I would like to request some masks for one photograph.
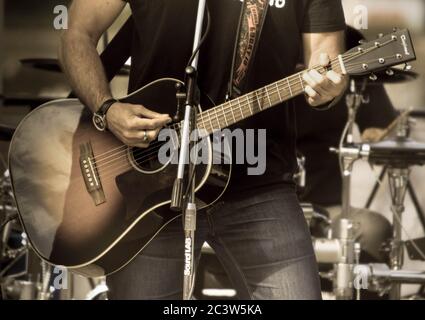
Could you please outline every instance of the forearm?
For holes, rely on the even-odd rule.
[[[65,32],[61,39],[59,51],[59,57],[63,69],[67,76],[72,88],[80,100],[89,108],[94,112],[100,107],[103,102],[113,97],[107,80],[103,66],[96,48],[96,41],[92,39],[88,36],[83,34]]]

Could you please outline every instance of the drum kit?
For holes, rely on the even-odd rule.
[[[336,299],[353,299],[356,291],[355,299],[360,299],[362,289],[371,288],[381,295],[388,294],[391,300],[399,300],[401,296],[401,284],[425,284],[425,270],[407,270],[403,268],[405,243],[409,242],[420,258],[425,261],[424,247],[412,240],[402,241],[403,229],[402,218],[405,208],[404,201],[409,182],[409,175],[413,166],[423,166],[425,162],[425,144],[410,139],[409,113],[411,109],[404,111],[384,132],[377,143],[354,143],[354,127],[357,110],[365,100],[363,94],[366,84],[366,79],[351,79],[349,92],[346,96],[346,102],[348,110],[348,119],[338,147],[330,150],[339,156],[342,179],[342,213],[332,224],[331,231],[328,238],[321,238],[313,240],[318,263],[333,263],[333,269],[327,276],[333,280],[333,294]],[[380,215],[371,213],[369,209],[354,210],[351,206],[351,180],[354,162],[363,158],[372,165],[383,165],[387,173],[391,198],[392,224],[389,231],[381,215],[381,222],[377,219]],[[383,258],[382,253],[386,252],[389,256],[388,263],[372,264],[360,264],[359,256],[363,249],[372,253],[375,258]],[[365,228],[371,227],[361,222],[366,212],[369,216],[367,223],[376,220],[374,228],[375,240],[389,238],[388,242],[373,244],[374,240],[363,236],[369,233]],[[408,72],[404,73],[397,71],[398,82],[403,78],[402,74],[406,75],[405,81],[409,79],[415,74]],[[396,130],[396,137],[383,140],[389,132]],[[360,87],[357,82],[364,82]],[[381,82],[391,78],[386,77]],[[377,81],[374,76],[372,80]]]
[[[349,117],[338,147],[329,151],[338,153],[343,181],[342,214],[336,219],[331,220],[325,209],[312,204],[301,204],[312,233],[313,245],[320,268],[322,278],[332,281],[332,290],[334,299],[362,299],[362,289],[376,292],[380,295],[389,294],[389,299],[401,299],[400,285],[406,283],[425,284],[425,271],[406,270],[403,266],[404,260],[404,248],[406,247],[410,256],[425,261],[425,239],[420,239],[403,241],[402,236],[404,231],[402,221],[406,193],[409,189],[409,176],[412,166],[421,166],[425,164],[425,143],[420,143],[410,139],[409,115],[413,110],[404,111],[388,129],[385,135],[392,131],[396,131],[396,137],[375,143],[354,143],[354,128],[357,110],[365,100],[364,90],[369,79],[351,79],[351,86],[346,98]],[[61,298],[53,284],[53,268],[38,258],[32,250],[24,231],[17,220],[18,214],[13,198],[13,194],[8,169],[0,177],[0,299],[38,299],[42,300]],[[388,174],[392,203],[393,223],[389,224],[383,216],[368,209],[353,209],[350,202],[351,180],[354,162],[363,159],[374,165],[384,165],[382,176]],[[215,261],[213,252],[205,245],[199,269],[199,284],[195,290],[197,298],[209,298],[202,294],[202,287],[212,287],[204,273],[207,268],[211,274],[215,274],[214,286],[231,286],[222,269]],[[415,79],[418,75],[408,70],[392,69],[380,75],[378,82],[374,76],[372,84],[403,82]],[[50,59],[40,60],[30,59],[22,61],[24,65],[56,72],[60,71],[58,62]],[[107,290],[104,280],[98,283],[90,279],[90,291],[85,297],[90,300],[105,299]],[[0,140],[9,141],[12,137],[15,128],[0,123]],[[300,156],[298,162],[301,169],[296,178],[300,185],[305,184],[305,170],[303,170],[306,159]],[[365,252],[378,263],[360,263],[360,255]],[[369,206],[376,191],[375,187],[367,206]],[[203,261],[209,261],[208,266],[214,266],[209,269]],[[128,70],[123,68],[122,73],[127,74]],[[418,207],[418,212],[423,219],[422,212]],[[225,295],[220,298],[230,298]]]

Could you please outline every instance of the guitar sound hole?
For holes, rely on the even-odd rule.
[[[159,156],[159,151],[161,147],[166,143],[163,142],[153,141],[148,148],[144,149],[135,147],[129,149],[129,160],[135,170],[145,173],[155,173],[161,170],[168,165],[169,161],[171,158],[171,151],[166,151],[166,158],[160,161]]]

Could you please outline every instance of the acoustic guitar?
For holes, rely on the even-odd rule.
[[[91,112],[76,99],[55,100],[42,105],[27,115],[19,125],[13,137],[9,153],[9,168],[20,219],[35,251],[44,260],[51,264],[65,266],[70,270],[91,277],[102,276],[115,272],[131,261],[166,225],[181,215],[169,209],[170,197],[177,166],[171,162],[165,164],[159,159],[158,152],[165,141],[153,141],[148,148],[142,149],[125,146],[112,133],[97,131],[93,125]],[[211,134],[304,93],[303,73],[300,72],[197,114],[197,126],[206,134],[200,138],[205,150],[209,150],[208,163],[197,166],[196,175],[196,194],[199,208],[205,208],[215,202],[224,192],[231,176],[231,165],[225,150],[219,154],[212,148]],[[328,67],[314,67],[323,74],[332,69],[339,73],[355,76],[364,75],[417,59],[408,30],[399,30],[371,42],[363,44],[333,59]],[[176,84],[179,80],[167,78],[155,81],[119,100],[123,102],[141,104],[160,113],[170,113],[176,104]],[[172,123],[169,127],[179,133],[182,123]]]

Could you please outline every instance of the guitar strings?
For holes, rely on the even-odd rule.
[[[151,158],[147,159],[147,160],[151,160],[155,158],[156,154],[156,151],[154,151],[148,154],[143,154],[143,151],[142,154],[139,153],[138,155],[142,155],[138,157],[137,156],[137,153],[134,159],[134,161],[139,162],[143,161],[141,160],[146,160],[146,158],[147,158],[151,155],[155,154],[155,156]],[[111,168],[112,170],[116,170],[122,168],[122,166],[117,167]],[[128,164],[126,161],[125,166],[129,165]],[[108,173],[112,172],[111,169]],[[288,98],[291,95],[287,95]],[[153,149],[155,150],[154,147]],[[278,101],[280,101],[279,99]],[[143,150],[142,148],[141,150]],[[151,149],[150,151],[152,151]]]
[[[151,148],[153,149],[149,149],[150,153],[146,154],[144,154],[144,152],[139,153],[135,153],[134,160],[138,163],[143,161],[147,161],[155,159],[156,156],[156,150],[160,148]],[[121,165],[117,167],[110,167],[110,168],[109,172],[105,173],[106,171],[101,175],[105,174],[104,178],[101,179],[108,179],[111,173],[116,170],[123,168]],[[348,69],[356,64],[351,64],[353,65],[347,65]],[[155,153],[155,156],[149,158],[149,156],[154,155]],[[127,161],[124,166],[128,166],[128,165]],[[290,95],[285,94],[288,98]],[[139,150],[144,151],[144,148]],[[271,93],[275,95],[276,92]],[[274,100],[273,96],[271,100]]]
[[[109,153],[118,149],[124,148],[128,147],[125,145],[123,145],[118,147],[111,150],[109,150],[96,156],[96,158],[103,160],[102,158]],[[212,117],[208,113],[215,111],[219,111],[214,108],[201,112],[200,116],[200,120],[204,123],[203,118],[206,114],[208,117]],[[295,79],[291,79],[290,82],[294,83],[294,80],[298,81],[299,74],[304,72],[306,71],[301,72],[293,75],[287,78],[297,78]],[[280,80],[275,83],[269,85],[265,87],[268,87],[274,85],[281,85],[277,83],[279,82],[284,82],[285,87],[288,79],[286,78]],[[176,123],[166,127],[169,128],[176,127],[180,127],[181,123]],[[226,110],[226,113],[229,109],[229,108],[233,109],[233,105],[232,107],[231,105],[224,108],[223,111]],[[319,66],[315,66],[309,69],[314,69],[323,68],[325,67]],[[358,53],[352,53],[346,56],[348,56],[349,57]],[[333,63],[338,61],[338,59],[335,59],[330,62]],[[214,121],[216,120],[214,119],[210,119]],[[227,102],[221,105],[225,104],[229,102]],[[109,155],[107,158],[111,157]],[[252,95],[254,92],[251,93]],[[247,94],[248,96],[250,93]],[[220,107],[219,105],[217,108]]]
[[[228,126],[227,116],[231,114],[234,119],[234,123],[246,118],[245,112],[241,109],[250,105],[257,100],[258,103],[260,99],[261,100],[266,100],[265,94],[271,95],[280,94],[281,89],[287,89],[286,88],[287,86],[285,82],[283,88],[282,88],[282,84],[274,83],[272,87],[277,87],[278,90],[275,89],[271,90],[265,90],[261,97],[258,96],[258,92],[255,96],[248,94],[244,102],[238,105],[240,112],[242,116],[241,117],[234,114],[234,106],[230,104],[222,109],[221,113],[216,112],[215,117],[209,114],[210,110],[215,111],[217,110],[211,109],[206,111],[201,114],[198,120],[198,123],[202,123],[202,127],[209,129],[213,131],[222,127],[221,125],[223,118]],[[103,165],[110,162],[103,163],[108,159],[116,155],[124,153],[126,154],[128,150],[122,150],[122,151],[102,157],[103,154],[95,156],[97,165],[101,163]],[[179,129],[181,128],[181,124],[176,124],[173,126],[166,127],[166,129],[173,129],[171,128]],[[292,85],[301,83],[299,79],[292,79]],[[156,141],[148,147],[151,148],[156,144],[163,143]],[[118,149],[123,148],[127,149],[127,146],[123,145],[123,146],[116,148]],[[283,99],[277,100],[277,103],[291,96],[290,95]],[[268,95],[267,99],[271,101],[272,100]],[[214,123],[218,124],[217,128],[215,127]],[[108,154],[110,152],[105,152],[104,154]],[[264,105],[264,103],[260,103],[260,105]],[[207,122],[206,118],[210,119]],[[209,125],[206,124],[210,121]],[[274,103],[271,103],[272,106]],[[114,161],[115,159],[111,160]]]
[[[100,154],[96,156],[99,162],[111,157],[115,155],[113,154],[109,154],[112,152],[121,149],[126,149],[129,147],[125,145],[121,146],[117,147]],[[356,52],[348,54],[347,53],[344,57],[345,61],[346,62],[350,61],[350,58],[355,57],[362,54],[362,52]],[[210,122],[212,120],[210,115],[209,116],[210,111],[218,111],[213,108],[204,112],[200,115],[200,120],[204,123],[203,114],[206,114],[209,118]],[[169,128],[173,128],[175,129],[180,127],[182,123],[176,123],[166,127]],[[275,85],[279,86],[278,82],[288,81],[286,80],[288,79],[280,79],[282,80],[276,82]],[[223,111],[225,110],[227,114],[227,110],[229,107],[233,110],[233,106],[229,106],[224,108]],[[315,66],[310,69],[314,69],[323,68],[322,66]],[[336,59],[331,60],[331,64],[335,62],[337,62],[338,58],[334,58]],[[299,76],[299,74],[295,74],[295,75],[288,77],[289,78],[297,76]],[[289,80],[293,82],[293,79]],[[107,156],[105,158],[105,155],[109,155]],[[216,121],[214,118],[213,120]],[[126,150],[123,151],[127,152]],[[212,129],[214,129],[213,126]],[[305,71],[301,72],[302,73]]]
[[[145,155],[146,148],[145,150],[141,149],[141,152],[137,153],[134,154],[134,161],[139,162],[144,159],[157,152],[155,151],[158,149],[154,148],[149,148],[148,152],[151,151],[153,152],[146,154]],[[272,94],[276,94],[276,90],[275,92],[274,89]],[[275,100],[272,96],[270,100]],[[119,167],[116,167],[112,169],[119,169]],[[98,166],[98,168],[102,167],[103,169],[105,168],[101,166]],[[276,102],[280,102],[281,99],[280,99]],[[219,117],[221,118],[224,116],[222,115]],[[149,160],[152,159],[154,158],[149,158]],[[289,97],[288,95],[285,96]],[[213,130],[215,130],[214,127]],[[255,99],[254,97],[253,99]],[[111,167],[110,165],[109,167]],[[264,100],[264,97],[263,98]],[[273,103],[272,104],[273,106]]]
[[[278,81],[277,83],[271,84],[278,88],[278,90],[272,90],[272,93],[267,92],[267,87],[271,86],[270,85],[265,87],[265,90],[269,95],[268,97],[269,101],[274,100],[272,96],[270,100],[270,95],[278,93],[280,91],[278,87],[279,87]],[[142,156],[137,158],[137,156],[135,157],[135,161],[139,161],[142,159],[147,157],[148,156],[153,154],[151,153],[147,155],[142,152]],[[255,97],[251,97],[247,96],[248,106],[250,103],[249,98],[260,100],[257,93]],[[222,118],[226,116],[224,112],[221,113],[223,113],[222,115],[218,115],[216,114],[218,124],[219,124],[220,127],[220,121],[222,120],[218,120],[218,117]],[[360,52],[358,53],[352,54],[352,57],[366,53],[366,49],[364,52]],[[355,64],[348,65],[347,63],[346,68],[349,68],[355,65]],[[300,84],[303,88],[303,83],[300,83],[297,78],[297,83],[295,84]],[[261,100],[265,101],[264,93],[261,99]],[[227,112],[226,108],[230,108],[229,107],[225,107],[223,111],[226,110],[226,114]],[[212,130],[214,131],[215,130],[214,126],[212,126]],[[297,74],[292,76],[292,78],[293,78],[299,74]],[[346,62],[352,60],[348,58]],[[281,100],[283,99],[278,99],[278,104]],[[375,49],[375,47],[371,48],[369,49]],[[334,63],[336,59],[332,61]],[[175,126],[179,128],[179,125]],[[127,147],[125,146],[121,146],[125,148]],[[320,66],[320,68],[324,68],[322,67]],[[115,168],[113,169],[117,169],[119,168]],[[244,108],[246,105],[245,103]],[[242,115],[244,116],[243,112]],[[116,148],[119,149],[120,147]],[[108,152],[104,153],[107,154]],[[273,103],[270,104],[273,105]],[[287,95],[286,93],[285,96]],[[244,118],[243,116],[242,119]]]

